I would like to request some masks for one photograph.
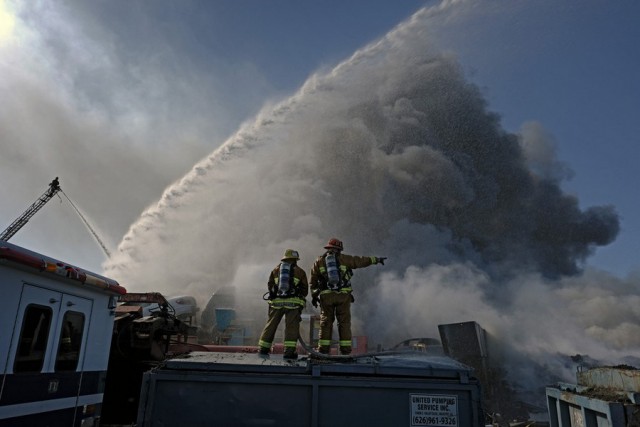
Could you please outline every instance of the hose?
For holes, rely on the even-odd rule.
[[[344,361],[353,361],[362,358],[382,356],[402,354],[406,354],[407,352],[405,349],[404,351],[398,350],[389,350],[374,352],[370,352],[362,354],[356,355],[335,355],[327,354],[319,352],[307,344],[299,334],[298,336],[298,340],[304,349],[311,355],[315,358],[327,360]]]

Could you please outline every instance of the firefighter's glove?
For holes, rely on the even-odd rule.
[[[384,265],[384,261],[388,258],[386,257],[377,257],[376,260],[377,262],[375,263],[380,264]]]
[[[277,297],[277,293],[274,291],[270,292],[269,293],[269,300],[272,300],[276,298]]]
[[[312,298],[312,305],[317,308],[318,306],[319,301],[319,297],[317,295],[313,295]]]

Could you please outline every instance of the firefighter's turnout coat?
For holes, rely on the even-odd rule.
[[[351,354],[352,343],[350,306],[353,301],[351,281],[354,269],[367,267],[378,263],[378,257],[355,256],[334,252],[338,270],[340,275],[340,283],[332,289],[329,285],[326,257],[333,252],[329,250],[315,261],[311,269],[310,286],[314,300],[319,299],[321,312],[320,319],[320,329],[318,346],[319,352],[328,353],[330,348],[334,321],[337,319],[340,350],[341,354]]]
[[[291,353],[295,352],[299,331],[299,326],[301,319],[301,313],[306,303],[306,297],[309,291],[309,287],[306,272],[296,264],[292,263],[291,268],[292,274],[290,274],[289,291],[287,295],[279,295],[278,291],[280,288],[280,270],[282,262],[271,271],[268,279],[269,303],[268,319],[260,338],[259,345],[263,350],[271,349],[278,326],[283,317],[285,317],[284,345],[285,351]]]

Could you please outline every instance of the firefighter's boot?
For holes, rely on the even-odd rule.
[[[283,356],[284,359],[290,359],[294,360],[298,358],[298,354],[294,351],[296,350],[286,350]]]
[[[324,354],[329,354],[330,352],[330,346],[319,346],[317,349],[318,352]]]

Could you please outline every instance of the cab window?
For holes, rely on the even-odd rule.
[[[43,366],[49,334],[52,316],[52,312],[51,308],[34,304],[30,304],[26,308],[19,340],[17,352],[14,365],[14,372],[40,372]]]
[[[75,371],[77,367],[78,363],[83,333],[85,318],[83,313],[72,311],[67,311],[64,316],[60,333],[59,345],[55,365],[55,371]]]

